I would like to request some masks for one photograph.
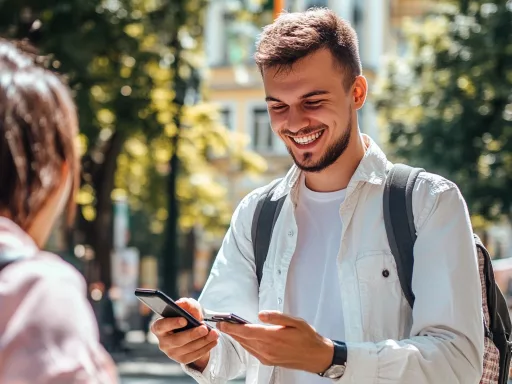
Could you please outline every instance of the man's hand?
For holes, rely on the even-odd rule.
[[[186,325],[186,320],[183,318],[161,318],[152,323],[151,330],[159,340],[159,348],[170,358],[180,363],[187,364],[191,364],[192,368],[202,372],[208,363],[210,356],[210,350],[217,344],[219,335],[218,331],[214,330],[209,331],[205,325],[177,333],[172,332]],[[175,302],[182,308],[200,321],[204,320],[200,304],[195,300],[191,299],[181,299]]]
[[[235,339],[245,349],[259,360],[262,364],[306,371],[314,373],[321,373],[330,367],[333,358],[334,348],[332,341],[319,335],[314,328],[301,319],[288,316],[276,311],[262,311],[259,316],[261,321],[271,325],[261,325],[253,324],[239,325],[227,323],[219,323],[217,328]]]

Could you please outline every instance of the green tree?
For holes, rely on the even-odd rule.
[[[176,195],[183,202],[181,223],[185,229],[190,226],[192,214],[195,221],[208,220],[210,229],[217,227],[226,219],[224,194],[207,161],[208,151],[215,149],[232,147],[233,139],[215,118],[215,109],[200,104],[200,80],[197,69],[201,63],[201,30],[204,1],[103,0],[23,1],[7,0],[0,3],[0,34],[16,38],[28,38],[45,54],[52,54],[51,66],[66,75],[75,95],[80,118],[83,174],[78,201],[81,206],[75,241],[90,246],[94,252],[100,279],[108,288],[111,283],[110,255],[112,248],[112,197],[126,195],[141,222],[150,224],[139,229],[137,238],[163,240],[162,227],[167,217],[178,218],[177,210],[169,213],[167,193]],[[231,153],[250,168],[262,169],[261,159],[241,150]],[[199,216],[197,212],[201,206],[212,214]],[[178,176],[172,188],[167,187],[166,181]],[[179,157],[183,165],[180,172],[174,163]],[[165,256],[173,260],[178,257],[175,251]],[[192,192],[193,199],[186,193],[177,194],[172,191],[188,191]],[[182,143],[183,149],[176,150],[178,142]],[[213,118],[205,121],[205,113]],[[210,176],[201,178],[201,172]]]
[[[151,11],[136,2],[122,0],[109,2],[94,0],[83,2],[75,0],[53,1],[6,1],[0,3],[0,33],[15,38],[27,38],[40,49],[42,54],[52,54],[51,66],[65,75],[74,92],[79,113],[83,153],[82,164],[83,169],[82,186],[78,199],[81,206],[75,241],[92,246],[99,268],[99,277],[109,288],[111,276],[110,264],[112,208],[111,197],[118,156],[126,139],[134,132],[143,130],[149,135],[157,135],[161,129],[151,107],[150,93],[154,85],[146,65],[160,57],[159,53],[151,51],[151,36],[139,37],[134,32],[134,26]]]
[[[266,168],[265,160],[254,153],[246,150],[246,138],[229,131],[222,125],[220,114],[214,105],[204,102],[199,104],[183,107],[178,155],[180,166],[176,183],[176,196],[180,209],[177,225],[176,240],[187,234],[198,224],[209,234],[218,236],[224,233],[231,217],[232,211],[224,176],[210,160],[214,158],[223,159],[238,170],[247,174],[258,174]],[[169,165],[174,149],[170,137],[165,135],[149,140],[142,134],[128,139],[119,159],[114,196],[128,197],[132,213],[131,231],[132,235],[132,245],[140,249],[143,255],[162,255],[162,261],[173,256],[174,270],[180,270],[184,263],[183,256],[184,249],[176,243],[176,253],[172,254],[165,248],[166,226],[170,213],[168,205],[169,196],[164,192],[172,171]],[[162,276],[166,291],[176,289],[175,283],[166,274]],[[174,127],[171,134],[175,134]]]
[[[200,225],[209,232],[218,234],[225,230],[231,215],[231,207],[227,198],[227,191],[210,160],[212,155],[228,157],[240,170],[259,172],[265,168],[264,159],[246,150],[245,141],[220,124],[220,116],[215,107],[203,101],[200,73],[204,62],[203,45],[203,20],[207,1],[202,0],[166,2],[158,11],[165,24],[173,26],[171,33],[159,34],[161,47],[172,58],[169,70],[156,66],[152,69],[153,75],[158,80],[153,103],[160,120],[165,126],[163,134],[155,140],[148,141],[138,136],[139,144],[145,141],[146,152],[158,156],[146,163],[151,168],[139,173],[152,177],[151,185],[159,188],[142,189],[144,194],[134,198],[143,204],[138,204],[142,209],[135,210],[138,218],[151,223],[152,233],[156,235],[161,234],[159,241],[163,246],[161,257],[161,274],[162,288],[171,295],[177,296],[177,273],[180,268],[180,252],[179,243],[180,233],[187,233],[195,225]],[[141,171],[141,162],[137,161],[133,165]],[[134,185],[132,180],[129,187],[133,189]],[[166,190],[168,194],[161,194],[162,190]],[[158,205],[150,204],[158,200]],[[170,91],[170,97],[164,96]]]
[[[485,1],[462,0],[447,2],[420,21],[410,22],[404,27],[408,50],[406,56],[392,58],[387,65],[386,72],[380,79],[375,96],[382,124],[389,134],[390,153],[394,153],[396,158],[447,176],[457,183],[466,197],[472,213],[491,219],[503,214],[512,217],[512,80],[512,6],[510,1],[504,0]]]

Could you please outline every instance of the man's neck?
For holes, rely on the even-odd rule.
[[[306,185],[310,190],[318,192],[331,192],[346,189],[352,177],[365,154],[366,148],[362,135],[359,132],[351,137],[351,142],[345,151],[335,163],[318,173],[305,173],[305,179]]]

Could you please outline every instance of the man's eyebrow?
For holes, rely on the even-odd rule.
[[[325,90],[316,90],[305,94],[300,97],[301,99],[305,99],[310,97],[315,96],[328,94],[331,93]]]
[[[276,98],[271,96],[267,96],[265,99],[266,102],[271,102],[269,101],[276,102],[280,102],[282,101]]]
[[[316,90],[307,93],[301,96],[300,95],[300,99],[306,99],[313,96],[324,95],[331,93],[325,90]],[[271,96],[267,96],[265,99],[266,102],[282,102],[282,101],[275,97]]]

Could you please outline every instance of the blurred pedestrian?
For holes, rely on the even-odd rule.
[[[117,383],[117,376],[113,362],[98,341],[98,329],[92,310],[86,298],[86,284],[77,270],[57,256],[42,251],[54,224],[65,209],[68,224],[72,223],[75,211],[74,197],[79,183],[79,155],[76,146],[78,130],[77,114],[69,90],[56,75],[36,63],[35,57],[6,40],[0,40],[0,318],[0,383],[53,383]]]

